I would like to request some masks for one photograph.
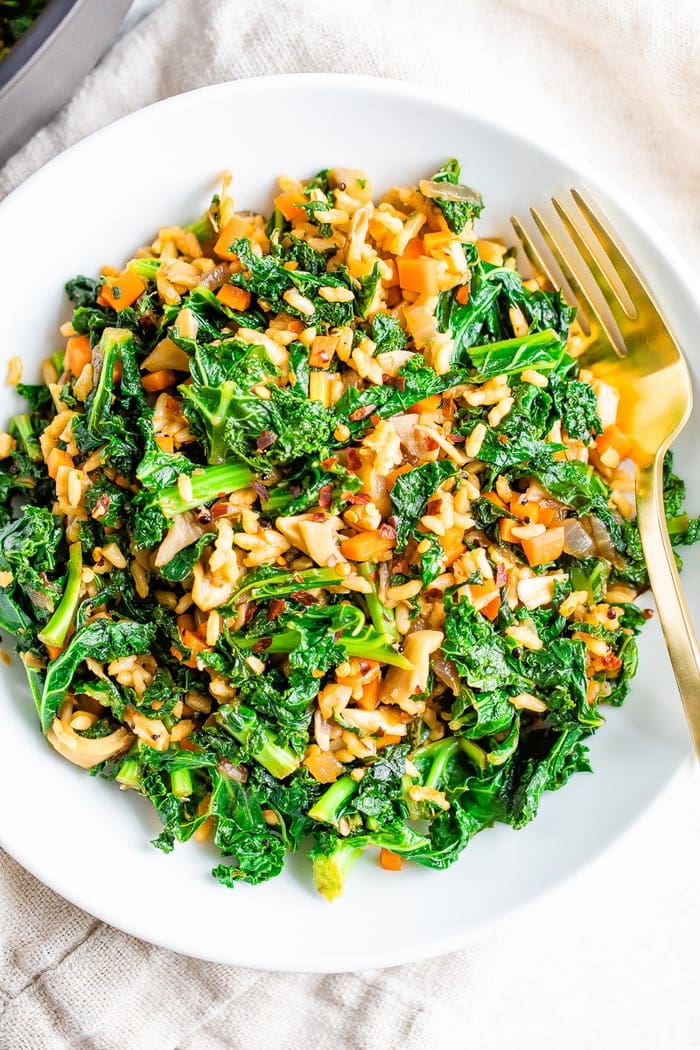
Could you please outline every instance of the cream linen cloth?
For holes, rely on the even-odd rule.
[[[589,1050],[594,1046],[624,1050],[685,1050],[700,1046],[700,998],[697,989],[700,955],[700,795],[697,775],[679,780],[627,836],[583,874],[460,954],[382,972],[320,977],[266,974],[194,961],[145,944],[99,923],[42,886],[4,854],[0,859],[0,1050],[224,1050],[305,1050],[417,1050],[487,1045],[524,1050]],[[344,5],[319,0],[168,0],[117,44],[56,120],[0,171],[0,197],[58,151],[105,123],[156,99],[216,81],[278,72],[339,71],[390,76],[447,89],[487,117],[499,118],[576,152],[616,181],[658,220],[688,260],[700,271],[700,9],[694,0],[378,0],[358,0]],[[319,903],[319,919],[332,927],[331,910]]]

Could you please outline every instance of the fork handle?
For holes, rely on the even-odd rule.
[[[700,651],[687,606],[668,533],[663,506],[663,492],[662,473],[664,449],[661,449],[651,465],[638,469],[637,488],[637,510],[638,524],[650,583],[696,754],[700,759]]]

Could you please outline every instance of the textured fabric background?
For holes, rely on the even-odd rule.
[[[700,775],[681,777],[618,845],[574,880],[462,953],[389,971],[327,977],[265,974],[193,961],[153,947],[106,927],[50,892],[5,855],[0,853],[0,1050],[267,1050],[271,1047],[358,1050],[402,1050],[494,1044],[526,1050],[590,1050],[594,1045],[626,1050],[689,1050],[700,1045],[700,1000],[696,987],[700,953]],[[694,0],[361,0],[345,6],[321,0],[168,0],[124,37],[78,90],[66,110],[0,171],[0,198],[53,154],[99,126],[156,99],[216,81],[275,72],[339,71],[396,77],[448,89],[488,117],[498,117],[579,154],[609,175],[655,217],[700,274],[700,13]]]

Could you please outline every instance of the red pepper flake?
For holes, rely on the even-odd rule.
[[[257,611],[257,603],[251,601],[246,608],[244,619],[244,624],[246,625],[250,623],[254,617]]]
[[[363,506],[367,504],[371,501],[371,497],[368,493],[361,492],[357,493],[343,493],[343,499],[355,506],[356,505]]]
[[[272,637],[263,637],[258,640],[252,645],[251,650],[252,653],[257,653],[264,652],[271,645],[272,641]]]
[[[384,539],[396,539],[396,530],[392,526],[387,523],[382,523],[379,527],[378,532],[380,537]]]
[[[310,520],[314,522],[321,523],[327,521],[327,516],[325,513],[317,512],[312,514]]]
[[[358,471],[362,464],[362,460],[358,450],[352,447],[348,449],[346,461],[348,470],[353,472]]]
[[[256,449],[261,452],[264,451],[273,445],[277,440],[277,436],[274,432],[267,430],[263,430],[258,437],[256,441]]]
[[[509,443],[509,439],[507,435],[503,434],[498,434],[497,439],[501,444],[506,445]]]
[[[405,376],[400,375],[395,377],[394,382],[394,386],[399,390],[403,392],[406,387],[406,380]]]
[[[320,462],[320,466],[325,470],[331,470],[333,466],[337,464],[338,460],[337,456],[332,456]]]
[[[302,591],[291,592],[290,597],[304,606],[308,607],[318,603],[318,599],[307,591]]]
[[[233,514],[235,509],[229,502],[215,502],[211,508],[211,517],[215,519]]]
[[[428,514],[433,515],[439,514],[442,508],[442,500],[439,496],[429,501],[427,505],[427,510]]]
[[[645,620],[649,620],[653,617],[654,613],[652,609],[647,608],[643,610],[642,609],[642,613],[645,619]]]
[[[94,519],[98,520],[104,517],[108,511],[110,503],[110,496],[102,493],[96,502],[91,514]]]
[[[354,422],[364,420],[376,412],[378,405],[370,405],[357,409],[349,415],[349,420]]]
[[[275,598],[276,599],[271,599],[268,605],[268,618],[272,621],[278,618],[280,614],[286,609],[286,603],[283,599]]]
[[[267,489],[261,482],[256,479],[252,483],[252,487],[257,494],[261,500],[266,501],[269,499],[269,494]]]
[[[371,421],[374,426],[378,426],[381,421],[381,416],[377,414],[373,414],[371,417]]]
[[[331,484],[328,484],[321,487],[318,499],[319,505],[325,510],[329,510],[331,506],[332,500],[333,488]]]

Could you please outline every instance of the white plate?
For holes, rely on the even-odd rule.
[[[478,835],[455,867],[437,874],[408,864],[400,874],[384,872],[368,857],[357,864],[342,899],[330,906],[313,889],[308,861],[292,857],[283,876],[263,886],[225,890],[208,875],[214,856],[192,842],[165,856],[148,845],[158,825],[147,801],[87,775],[51,752],[41,737],[21,667],[3,668],[2,766],[4,787],[0,795],[0,844],[47,885],[99,918],[148,941],[212,961],[278,970],[337,971],[379,967],[442,953],[464,945],[478,930],[562,881],[612,842],[641,813],[683,763],[689,744],[675,685],[658,627],[652,622],[643,635],[639,675],[630,698],[591,742],[594,776],[576,775],[565,789],[544,798],[537,821],[518,833],[502,825]],[[238,81],[181,95],[134,114],[89,137],[45,166],[0,205],[0,301],[3,330],[1,356],[22,355],[30,379],[39,361],[58,345],[57,324],[68,315],[61,285],[76,272],[94,274],[103,263],[120,264],[161,225],[191,220],[202,212],[222,170],[232,168],[240,208],[266,208],[278,173],[306,176],[333,163],[367,169],[378,191],[428,175],[450,156],[461,158],[465,181],[483,191],[487,205],[479,230],[511,238],[507,217],[558,190],[583,183],[608,204],[631,249],[668,312],[689,354],[696,348],[700,314],[681,264],[659,235],[615,191],[526,139],[483,121],[437,95],[389,81],[331,76],[297,76]],[[700,435],[697,412],[680,444],[678,459],[687,476]],[[700,561],[691,551],[685,581],[692,598]],[[0,418],[16,410],[14,394],[1,389]],[[698,487],[690,504],[700,508]]]

